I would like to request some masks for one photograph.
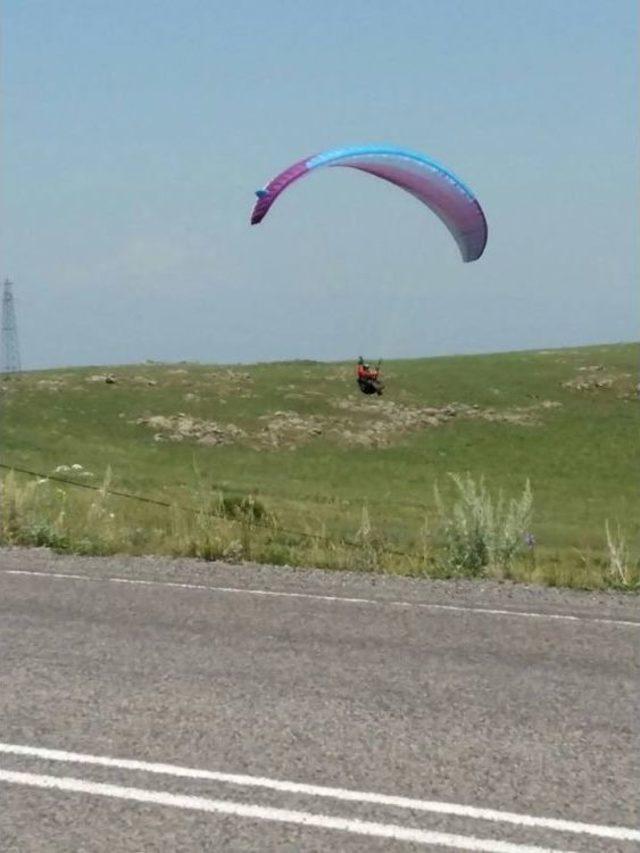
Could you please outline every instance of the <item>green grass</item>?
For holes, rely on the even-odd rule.
[[[632,548],[640,532],[636,501],[638,461],[636,379],[637,347],[629,344],[547,351],[398,361],[385,365],[387,390],[382,401],[362,397],[355,386],[352,365],[303,362],[252,365],[232,368],[188,364],[67,369],[28,373],[3,381],[2,424],[2,463],[50,473],[59,465],[78,463],[96,476],[81,481],[99,483],[108,465],[112,472],[111,487],[185,505],[216,493],[257,496],[282,529],[321,531],[336,539],[356,536],[365,504],[374,528],[389,548],[416,550],[424,519],[438,516],[433,487],[437,484],[445,501],[454,499],[455,488],[447,473],[468,474],[509,496],[519,494],[528,478],[534,495],[532,530],[537,540],[535,577],[550,582],[596,574],[606,552],[605,521],[621,529]],[[224,426],[231,423],[246,432],[246,437],[224,446],[204,446],[189,438],[179,442],[154,440],[154,430],[135,421],[146,416],[173,416],[180,413]],[[403,430],[390,428],[400,414],[455,403],[475,406],[490,419],[460,413],[437,426],[428,424]],[[280,411],[297,412],[305,429],[315,424],[322,432],[301,437],[289,429],[280,447],[269,449],[261,431]],[[383,431],[384,446],[357,446],[357,439],[380,427]],[[162,509],[145,508],[140,525],[162,527]],[[87,381],[92,374],[114,373],[117,384]],[[584,389],[564,386],[579,378],[594,386]],[[506,415],[521,419],[523,423],[495,420]],[[144,377],[157,384],[148,385],[135,377]],[[601,370],[579,370],[597,364]]]

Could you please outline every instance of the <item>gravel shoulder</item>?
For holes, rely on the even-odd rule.
[[[118,577],[163,582],[199,584],[323,596],[358,597],[382,602],[399,601],[416,604],[427,604],[534,612],[545,614],[561,614],[593,619],[608,619],[640,622],[640,595],[615,591],[583,591],[523,584],[506,581],[460,579],[450,580],[417,579],[387,575],[260,565],[251,563],[233,564],[182,558],[172,559],[154,556],[134,557],[123,555],[105,558],[55,554],[47,549],[0,548],[0,570],[76,573],[96,579]]]

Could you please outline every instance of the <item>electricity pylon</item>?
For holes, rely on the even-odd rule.
[[[10,280],[6,279],[3,286],[1,332],[1,360],[0,369],[2,373],[18,373],[21,369],[17,325],[12,285]]]

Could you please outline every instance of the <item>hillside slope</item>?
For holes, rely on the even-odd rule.
[[[401,361],[385,364],[386,393],[382,400],[363,397],[353,383],[353,365],[303,362],[224,367],[194,364],[169,365],[153,363],[125,367],[69,369],[27,373],[3,382],[2,463],[49,474],[62,466],[83,466],[62,474],[98,484],[109,465],[112,471],[111,487],[173,502],[191,501],[194,488],[217,489],[228,495],[256,494],[284,527],[327,530],[331,534],[352,535],[360,525],[363,504],[375,526],[400,548],[415,540],[416,530],[434,509],[434,484],[448,495],[448,472],[468,473],[511,496],[530,479],[535,503],[533,529],[537,542],[549,553],[602,548],[606,518],[635,536],[639,526],[632,497],[637,487],[637,402],[634,394],[637,354],[634,344]]]

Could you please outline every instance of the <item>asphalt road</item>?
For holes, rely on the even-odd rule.
[[[91,559],[54,556],[45,551],[0,550],[0,851],[399,851],[403,850],[586,851],[640,851],[639,599],[632,596],[577,593],[493,584],[429,582],[336,573],[128,558]]]

